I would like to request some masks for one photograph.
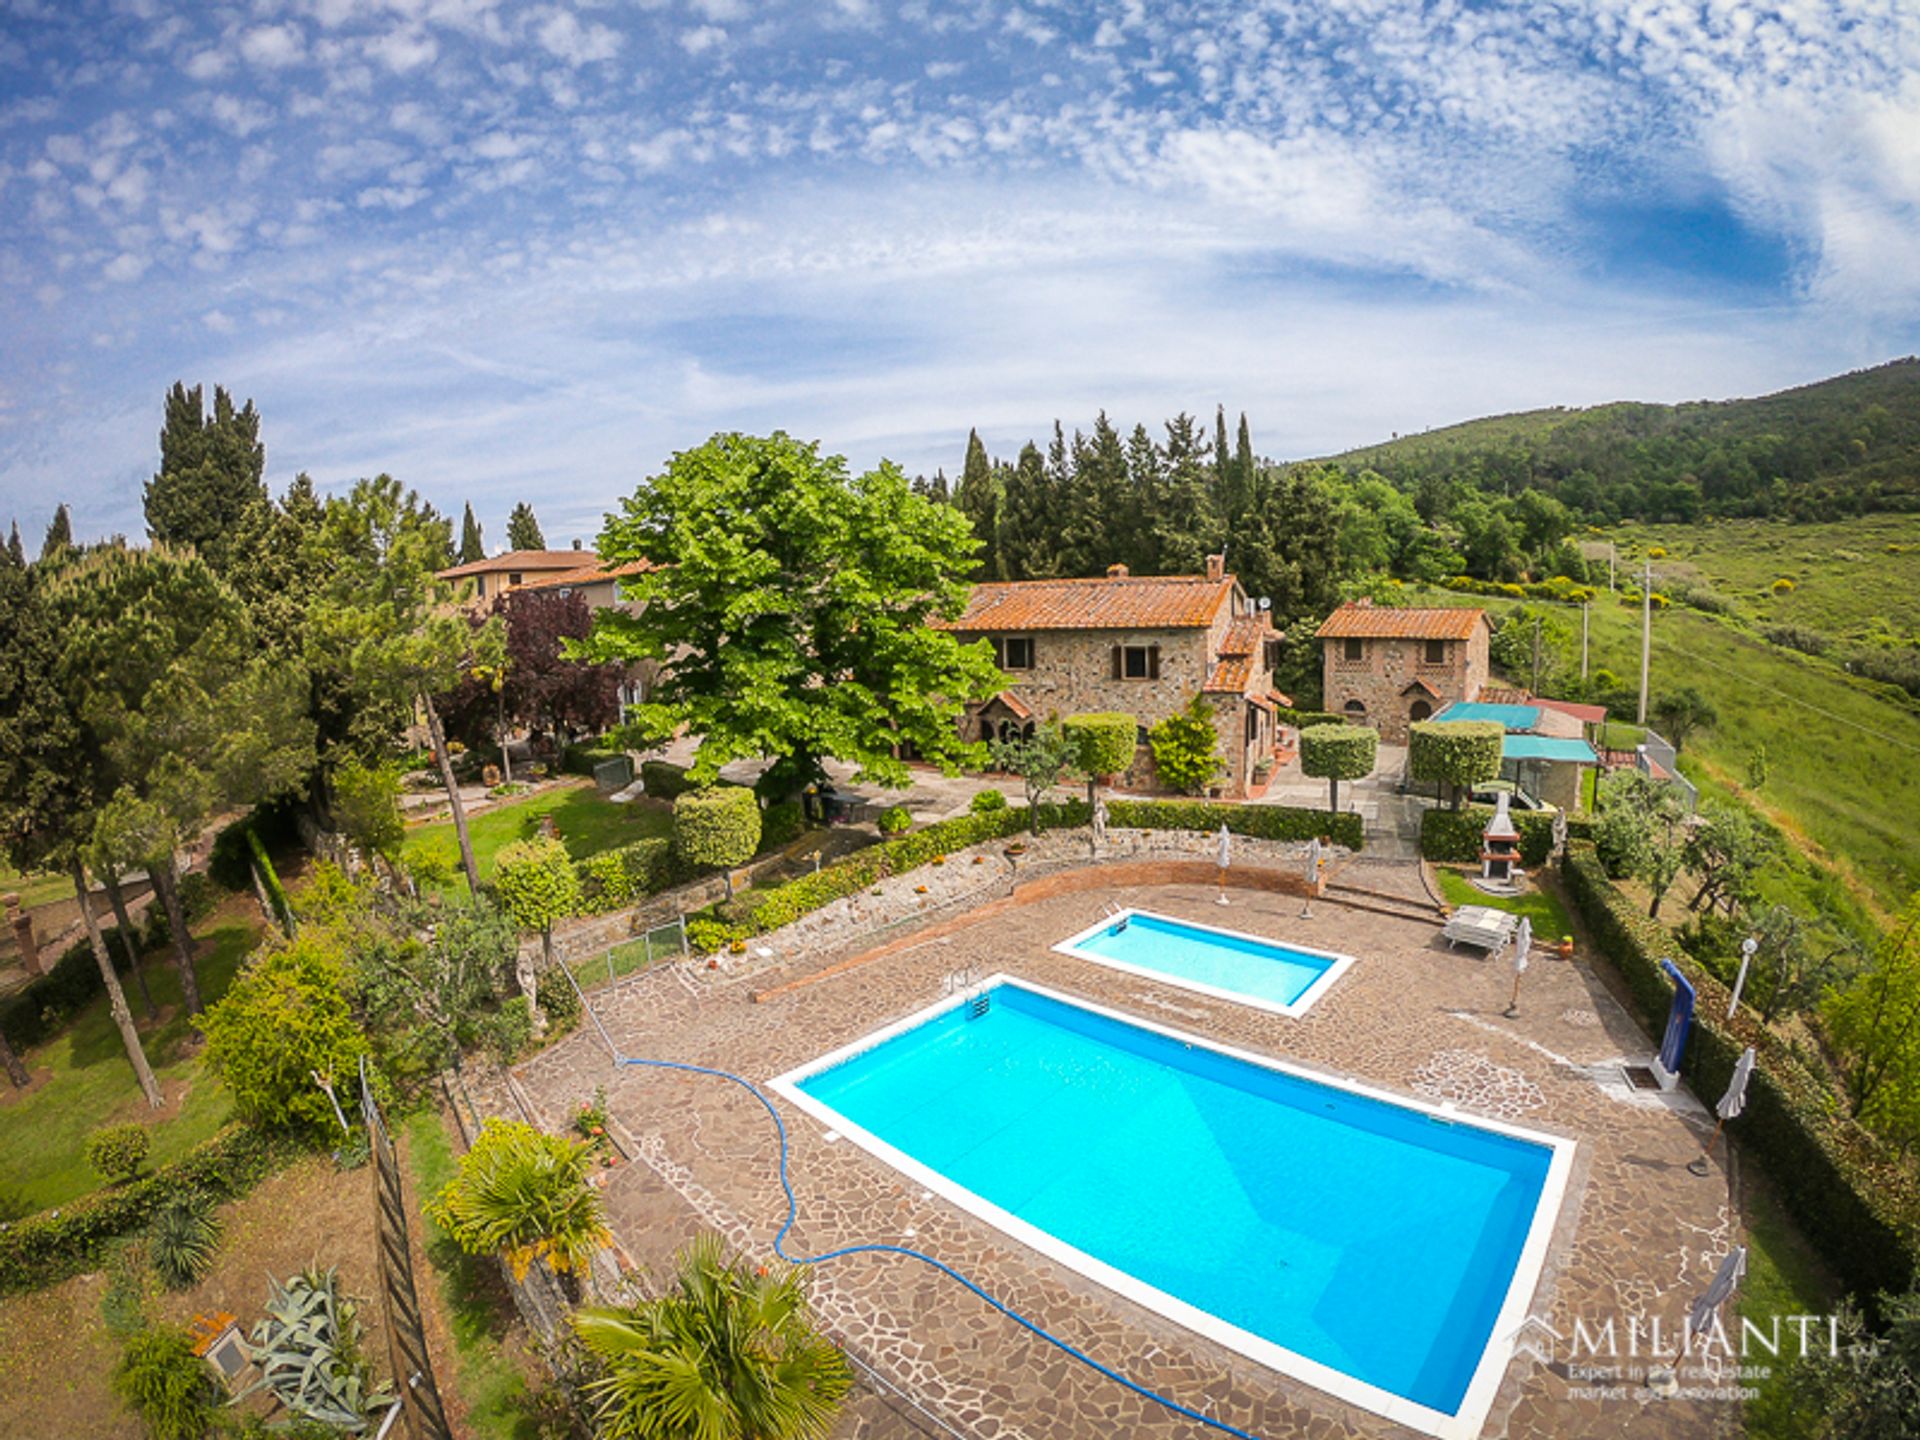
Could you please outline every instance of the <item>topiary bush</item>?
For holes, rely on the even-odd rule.
[[[760,847],[762,851],[776,850],[796,840],[806,831],[807,822],[803,805],[798,800],[783,800],[767,805],[762,813]]]
[[[640,769],[645,795],[656,799],[673,800],[696,787],[687,779],[687,768],[662,760],[643,760]]]
[[[989,788],[978,792],[969,801],[969,813],[976,815],[985,815],[998,813],[1008,808],[1009,802],[1003,791]]]
[[[1318,726],[1347,724],[1347,716],[1332,712],[1280,708],[1276,712],[1279,723],[1293,726],[1301,731]]]
[[[674,855],[670,839],[653,836],[597,854],[574,864],[580,891],[579,914],[599,914],[616,910],[689,878],[687,866]]]
[[[1453,807],[1459,809],[1462,798],[1475,787],[1499,775],[1505,729],[1492,721],[1424,721],[1410,725],[1409,767],[1412,778],[1443,783],[1453,787]]]
[[[138,1415],[152,1440],[201,1440],[209,1431],[223,1399],[209,1366],[194,1351],[192,1341],[184,1327],[156,1326],[138,1332],[128,1339],[111,1381],[116,1394]]]
[[[1377,757],[1378,733],[1368,726],[1323,725],[1301,730],[1299,750],[1302,771],[1305,775],[1329,780],[1329,812],[1338,812],[1338,785],[1341,780],[1359,780],[1372,772]]]
[[[90,1134],[84,1147],[88,1164],[109,1184],[118,1184],[134,1179],[146,1163],[151,1147],[151,1134],[143,1125],[129,1123],[99,1128]]]
[[[731,895],[731,869],[749,861],[757,851],[761,832],[761,812],[752,790],[734,786],[717,786],[682,794],[674,803],[673,842],[677,855],[688,864],[720,869],[727,874],[727,892]]]
[[[881,834],[887,836],[897,836],[905,834],[912,827],[912,817],[910,811],[903,805],[895,805],[883,810],[877,818],[877,826]]]
[[[1115,712],[1088,712],[1067,716],[1062,722],[1062,728],[1075,745],[1077,767],[1091,777],[1096,778],[1122,773],[1131,767],[1138,748],[1138,722],[1133,715]]]

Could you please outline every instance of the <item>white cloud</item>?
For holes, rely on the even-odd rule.
[[[305,57],[305,35],[298,25],[289,23],[256,27],[244,33],[239,42],[240,54],[251,63],[267,68],[281,68],[298,63]]]
[[[222,310],[216,308],[206,311],[202,317],[202,322],[207,329],[219,334],[231,334],[237,329],[236,322]]]
[[[747,18],[750,12],[747,0],[691,0],[691,7],[707,20],[722,23],[738,21]]]
[[[184,72],[193,79],[204,81],[220,77],[232,67],[232,57],[229,52],[215,47],[197,52],[188,58],[182,65]]]
[[[244,138],[271,125],[273,113],[269,107],[259,101],[221,93],[211,101],[210,112],[216,122],[238,137]]]
[[[401,28],[370,38],[365,44],[365,52],[370,59],[377,61],[396,74],[405,74],[433,61],[439,53],[438,42],[424,30]]]
[[[719,26],[708,25],[681,32],[679,43],[688,54],[696,56],[704,54],[724,44],[727,38],[727,32]]]
[[[536,26],[535,35],[540,45],[550,54],[575,67],[613,59],[621,47],[621,35],[609,26],[597,23],[584,24],[569,10],[553,9],[546,12]]]
[[[107,280],[119,283],[131,282],[140,278],[145,274],[152,262],[149,256],[122,253],[103,267],[102,274]]]

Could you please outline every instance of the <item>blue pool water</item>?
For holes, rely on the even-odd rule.
[[[998,985],[980,1019],[963,1004],[799,1082],[799,1088],[858,1127],[976,1195],[1094,1258],[1252,1334],[1389,1392],[1451,1415],[1462,1401],[1509,1286],[1548,1172],[1551,1149],[1236,1059],[1015,985]]]
[[[1296,950],[1276,942],[1233,934],[1135,911],[1122,923],[1115,921],[1070,943],[1069,952],[1118,962],[1161,974],[1176,983],[1185,982],[1286,1006],[1295,1004],[1336,962],[1336,957]]]

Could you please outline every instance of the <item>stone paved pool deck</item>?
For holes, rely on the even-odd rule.
[[[1235,888],[1224,910],[1210,885],[1108,885],[1084,872],[1034,881],[1022,903],[945,916],[928,938],[893,933],[883,954],[848,968],[846,953],[782,954],[778,968],[733,975],[692,962],[657,969],[594,995],[596,1009],[623,1052],[732,1069],[760,1083],[940,999],[952,971],[1003,972],[1235,1046],[1576,1139],[1577,1161],[1533,1309],[1564,1335],[1614,1316],[1623,1347],[1628,1316],[1658,1313],[1669,1335],[1737,1236],[1720,1152],[1708,1180],[1687,1174],[1709,1126],[1697,1103],[1629,1094],[1611,1067],[1645,1060],[1652,1046],[1585,961],[1537,955],[1524,981],[1518,1020],[1504,1020],[1512,971],[1438,940],[1438,922],[1358,910],[1322,897],[1302,919],[1300,896]],[[1137,1381],[1262,1437],[1402,1437],[1417,1434],[1262,1367],[1030,1251],[777,1100],[791,1139],[791,1177],[801,1205],[788,1248],[806,1254],[867,1240],[907,1244],[941,1257],[1011,1305]],[[909,1427],[894,1409],[861,1403],[840,1426],[842,1436],[954,1433],[981,1437],[1196,1437],[1214,1432],[1138,1397],[1056,1351],[928,1267],[899,1257],[854,1256],[813,1270],[814,1302],[831,1330],[939,1421]],[[636,1161],[613,1171],[606,1192],[611,1225],[637,1264],[657,1271],[699,1229],[720,1229],[740,1250],[764,1262],[783,1212],[774,1130],[754,1098],[718,1079],[613,1066],[589,1026],[515,1071],[538,1119],[555,1129],[600,1085]],[[1135,906],[1357,956],[1357,963],[1300,1019],[1268,1014],[1053,953],[1049,946],[1097,920],[1107,905]],[[1578,1393],[1584,1382],[1521,1353],[1506,1370],[1484,1437],[1707,1437],[1737,1433],[1737,1407],[1725,1401],[1653,1399],[1635,1385],[1618,1399]],[[1418,893],[1417,870],[1405,866],[1386,887]]]

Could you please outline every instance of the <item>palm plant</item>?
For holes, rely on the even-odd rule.
[[[171,1198],[155,1215],[149,1235],[150,1259],[168,1289],[184,1290],[198,1282],[212,1268],[220,1235],[220,1224],[208,1199],[200,1193],[188,1191]]]
[[[574,1314],[574,1327],[588,1349],[604,1363],[607,1373],[588,1387],[598,1405],[599,1434],[606,1440],[809,1440],[826,1434],[852,1379],[842,1352],[814,1328],[801,1273],[791,1268],[776,1274],[726,1260],[719,1236],[704,1234],[679,1255],[674,1285],[660,1296],[629,1307],[581,1309]]]
[[[534,1260],[544,1258],[559,1271],[584,1271],[594,1252],[610,1239],[603,1221],[600,1194],[586,1180],[593,1162],[590,1148],[580,1141],[543,1133],[527,1123],[489,1119],[460,1165],[458,1174],[429,1204],[428,1213],[465,1252],[476,1254],[502,1253],[520,1279]]]

